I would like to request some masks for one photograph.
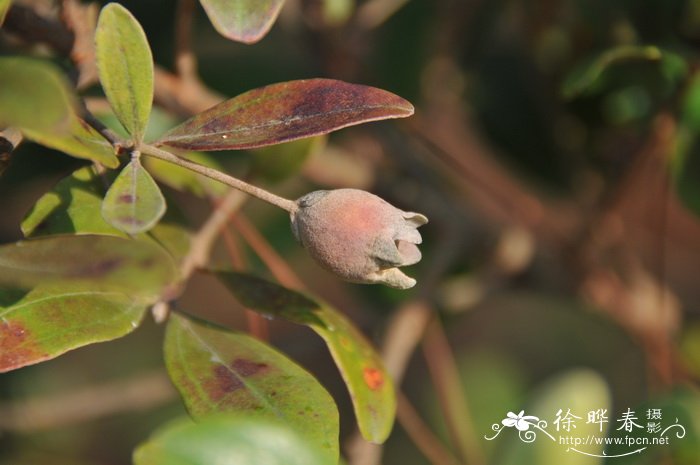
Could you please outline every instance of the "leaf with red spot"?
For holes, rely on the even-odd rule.
[[[165,134],[156,144],[186,149],[206,151],[253,148],[260,147],[327,133],[349,126],[371,121],[410,116],[415,111],[409,102],[389,92],[376,88],[328,79],[309,79],[274,84],[247,92],[217,105],[193,117]]]
[[[166,365],[171,379],[180,392],[191,415],[195,417],[224,412],[241,412],[265,418],[280,419],[292,426],[308,440],[319,446],[330,459],[337,461],[339,425],[337,408],[332,398],[313,376],[271,347],[251,337],[211,326],[174,314],[168,322],[164,348]]]
[[[229,39],[240,42],[251,44],[256,42],[266,35],[277,17],[285,0],[199,0],[215,28],[220,34]]]
[[[75,348],[124,336],[138,326],[147,307],[143,302],[122,292],[96,290],[90,285],[41,285],[28,292],[10,289],[0,289],[0,372],[5,372],[53,358]]]
[[[396,410],[396,399],[392,380],[386,371],[380,358],[371,345],[355,326],[341,313],[327,305],[318,303],[299,293],[270,282],[248,275],[232,272],[217,272],[216,274],[243,305],[269,316],[277,317],[308,326],[320,335],[325,341],[344,379],[350,393],[361,433],[369,441],[380,443],[387,439],[392,427]]]
[[[42,284],[84,284],[96,291],[115,291],[125,293],[145,303],[153,303],[158,299],[165,288],[178,278],[173,259],[157,244],[111,236],[93,235],[81,235],[48,236],[0,246],[0,286],[4,286],[29,289]]]

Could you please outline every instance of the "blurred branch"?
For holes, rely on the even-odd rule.
[[[397,406],[397,417],[399,422],[413,442],[418,448],[433,464],[440,465],[460,465],[461,462],[447,450],[420,417],[418,413],[403,393],[400,390],[397,394],[398,405]]]
[[[90,421],[120,413],[149,410],[177,399],[177,394],[166,374],[161,369],[129,378],[103,384],[80,387],[64,393],[58,393],[0,404],[0,431],[8,431],[24,433],[57,428]]]
[[[41,43],[48,45],[57,53],[64,56],[69,56],[73,48],[74,34],[59,22],[49,18],[46,18],[38,14],[30,7],[19,4],[15,1],[9,9],[2,27],[3,31],[5,31],[15,35],[25,42],[32,44]]]
[[[296,274],[287,264],[285,260],[273,249],[267,241],[247,218],[246,216],[241,214],[231,218],[232,223],[238,232],[255,252],[270,270],[278,281],[286,287],[297,290],[301,290],[305,289],[305,285]]]
[[[176,12],[175,37],[175,63],[178,75],[185,82],[198,79],[197,74],[197,65],[196,58],[192,50],[192,23],[195,6],[194,0],[179,0]]]
[[[486,463],[471,419],[472,418],[460,379],[458,368],[453,354],[441,323],[437,317],[433,317],[426,330],[422,345],[430,374],[437,391],[444,417],[453,442],[465,462],[471,465],[481,465]]]
[[[241,251],[235,238],[228,227],[224,227],[222,234],[227,252],[230,258],[234,269],[239,270],[244,270],[248,267],[243,254]],[[252,335],[260,340],[269,341],[269,326],[267,320],[258,313],[245,307],[245,314],[248,325],[249,331]],[[240,212],[238,214],[230,217],[230,221],[242,215]]]
[[[244,203],[246,196],[241,192],[232,188],[217,205],[209,217],[192,239],[189,253],[183,260],[181,267],[181,276],[184,281],[191,276],[195,269],[204,267],[208,262],[215,241],[228,222],[230,218]]]

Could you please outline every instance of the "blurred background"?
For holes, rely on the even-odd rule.
[[[319,268],[292,238],[286,215],[256,200],[246,203],[244,223],[230,228],[242,262],[257,275],[271,276],[258,254],[271,248],[308,289],[348,314],[379,347],[401,386],[399,421],[383,450],[358,441],[349,397],[322,341],[307,329],[276,321],[269,322],[269,341],[314,373],[333,395],[341,410],[341,443],[349,465],[506,464],[700,464],[700,221],[700,1],[688,0],[288,0],[270,33],[257,45],[236,44],[218,35],[197,3],[191,9],[170,0],[121,1],[143,25],[163,76],[184,80],[176,55],[182,37],[177,27],[192,27],[191,44],[200,74],[181,94],[163,85],[155,100],[161,110],[148,129],[156,135],[208,102],[271,83],[310,77],[328,77],[384,88],[414,103],[417,114],[406,120],[367,124],[311,140],[262,150],[214,153],[212,157],[228,171],[292,199],[316,189],[351,187],[373,191],[400,208],[425,214],[431,223],[421,228],[423,260],[407,272],[420,282],[412,291],[348,284]],[[163,375],[162,328],[150,321],[121,340],[86,347],[45,363],[0,375],[0,464],[128,465],[132,448],[166,420],[184,413],[180,400]],[[0,180],[0,243],[21,239],[20,221],[40,196],[82,164],[78,160],[26,142],[14,152]],[[498,429],[509,412],[537,416],[554,435],[557,413],[580,416],[568,436],[585,437],[599,425],[587,423],[589,412],[605,408],[608,420],[600,437],[656,437],[648,423],[684,426],[684,438],[669,430],[669,443],[624,456],[603,458],[603,446],[579,446],[591,456],[577,453],[539,433],[531,444],[520,439],[517,428]],[[176,306],[234,328],[247,329],[246,315],[221,285],[207,276],[196,276]],[[19,20],[11,15],[0,32],[0,53],[43,55],[64,65],[56,46],[24,33]],[[210,201],[166,186],[169,204],[195,231],[211,209]],[[28,0],[14,3],[54,22],[66,5],[91,18],[87,2]],[[82,89],[93,108],[100,109],[100,88],[93,84]],[[631,408],[641,428],[626,432],[619,420]],[[222,240],[212,259],[216,265],[232,266]],[[623,455],[643,446],[610,445],[606,455]]]

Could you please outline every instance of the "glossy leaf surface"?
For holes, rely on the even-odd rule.
[[[292,429],[282,424],[265,419],[236,415],[219,415],[202,419],[196,423],[188,419],[183,419],[173,422],[158,432],[149,440],[137,448],[134,455],[134,465],[326,465],[335,465],[338,461],[327,458]]]
[[[199,0],[210,20],[218,32],[225,37],[232,40],[250,44],[258,41],[267,34],[278,15],[285,0]]]
[[[327,133],[345,127],[370,121],[410,116],[413,112],[413,106],[405,100],[389,92],[376,88],[327,79],[311,79],[274,84],[247,92],[215,106],[195,116],[167,133],[157,144],[193,150],[218,150],[254,148]]]
[[[101,209],[103,218],[114,227],[129,234],[136,234],[150,230],[161,218],[164,214],[166,209],[166,202],[158,186],[150,175],[142,166],[139,159],[133,159],[122,171],[112,184],[105,196]]]
[[[136,141],[141,141],[145,132],[153,100],[154,84],[153,57],[145,34],[138,22],[128,10],[116,3],[110,3],[102,9],[95,34],[97,63],[100,81],[106,96],[119,120]]]
[[[151,243],[111,236],[89,235],[68,235],[37,238],[0,246],[0,285],[28,288],[44,283],[67,284],[89,283],[94,290],[122,291],[150,303],[158,297],[163,288],[175,280],[176,270],[172,258],[160,247]]]
[[[385,369],[379,356],[361,333],[343,314],[328,306],[317,303],[303,295],[258,278],[234,272],[218,272],[217,275],[228,288],[244,306],[260,312],[268,316],[283,318],[292,322],[309,326],[324,339],[343,377],[351,395],[360,431],[367,440],[379,443],[387,439],[392,427],[396,409],[396,402],[393,383]]]
[[[337,460],[338,454],[338,413],[334,401],[314,377],[286,357],[269,346],[249,336],[228,331],[207,325],[179,315],[172,315],[168,323],[165,342],[165,361],[171,378],[183,397],[189,412],[196,417],[224,412],[235,412],[246,413],[264,418],[279,419],[292,426],[308,440],[319,446],[328,456]]]
[[[56,357],[70,350],[93,343],[110,340],[126,335],[139,325],[147,305],[123,292],[101,291],[87,285],[62,285],[40,285],[29,292],[9,289],[0,289],[0,373]]]

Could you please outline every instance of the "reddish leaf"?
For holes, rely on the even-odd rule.
[[[247,92],[217,105],[195,116],[168,132],[157,144],[202,151],[255,148],[327,133],[345,127],[370,121],[411,116],[414,110],[409,102],[389,92],[376,88],[327,79],[311,79],[274,84]]]

